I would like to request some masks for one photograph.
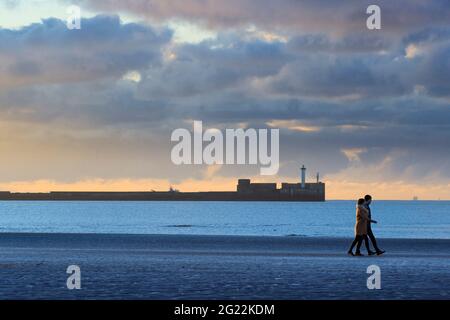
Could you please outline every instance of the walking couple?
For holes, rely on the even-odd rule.
[[[386,251],[380,249],[377,245],[376,240],[371,228],[371,223],[377,223],[377,221],[371,219],[371,211],[370,206],[372,199],[371,195],[366,195],[364,199],[359,199],[357,204],[356,213],[355,238],[348,252],[349,255],[354,256],[363,256],[360,251],[361,246],[363,239],[369,256],[374,254],[381,255]],[[370,250],[369,242],[368,237],[369,237],[376,252]],[[356,244],[356,251],[354,255],[353,249]]]

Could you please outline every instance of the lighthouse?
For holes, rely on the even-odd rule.
[[[306,169],[304,165],[301,168],[301,188],[304,189],[305,189],[306,183]]]

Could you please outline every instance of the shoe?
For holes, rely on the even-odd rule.
[[[374,255],[377,253],[373,251],[369,251],[368,254],[370,256]]]
[[[348,251],[348,253],[347,254],[351,256],[355,256],[354,255],[352,251]]]
[[[355,256],[364,256],[362,253],[358,252],[357,253],[356,251]]]
[[[378,256],[383,254],[384,252],[385,254],[385,250],[378,250],[376,253]]]

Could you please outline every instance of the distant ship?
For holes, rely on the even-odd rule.
[[[252,183],[250,179],[238,179],[237,191],[199,192],[181,192],[172,188],[168,191],[120,192],[73,192],[23,193],[0,192],[0,200],[57,201],[325,201],[325,183],[321,182],[317,173],[317,183],[306,183],[306,168],[302,165],[301,172],[301,181],[298,183],[282,183],[281,188],[277,189],[277,183]]]

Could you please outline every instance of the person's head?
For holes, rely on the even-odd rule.
[[[365,199],[361,198],[360,200],[359,198],[357,202],[358,206],[365,204],[363,203],[365,203]]]
[[[364,199],[366,204],[370,204],[372,201],[372,196],[370,195],[366,195]]]

